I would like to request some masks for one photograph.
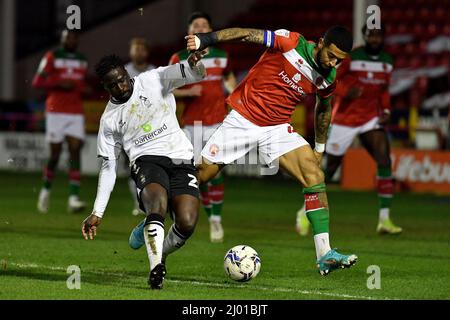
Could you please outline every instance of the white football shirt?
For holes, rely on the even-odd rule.
[[[133,92],[128,101],[122,104],[117,104],[109,101],[101,118],[97,141],[97,150],[98,156],[110,160],[117,159],[122,147],[132,163],[138,158],[145,155],[165,156],[174,159],[189,160],[193,158],[193,146],[179,126],[176,116],[176,104],[172,91],[179,87],[203,80],[202,76],[191,69],[188,65],[180,64],[176,64],[166,67],[162,67],[142,73],[133,79]]]

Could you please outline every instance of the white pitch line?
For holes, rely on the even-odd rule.
[[[378,298],[374,297],[353,295],[334,293],[303,290],[291,288],[275,287],[254,286],[248,287],[244,285],[230,285],[211,282],[184,280],[174,280],[166,279],[165,281],[172,283],[188,284],[202,286],[206,286],[222,288],[248,288],[265,291],[271,291],[302,294],[305,295],[314,295],[340,298],[344,298],[364,300],[401,300],[397,298]],[[51,266],[41,265],[34,263],[24,263],[6,262],[6,266],[9,265],[24,269],[37,268],[55,271],[62,271],[66,272],[67,268],[56,266]],[[107,272],[91,270],[81,270],[84,272],[103,275],[122,277],[126,276],[131,277],[131,276],[123,273]],[[3,265],[4,261],[0,261]]]

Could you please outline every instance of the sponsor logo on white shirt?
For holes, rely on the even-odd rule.
[[[289,77],[287,73],[283,70],[278,74],[284,82],[288,85],[293,89],[304,96],[305,93],[302,88],[302,87],[297,84],[301,79],[301,75],[298,73],[292,77],[292,79]]]
[[[140,137],[134,141],[134,144],[137,146],[142,145],[146,143],[155,139],[156,138],[168,128],[166,124],[163,125],[163,126],[147,134]]]

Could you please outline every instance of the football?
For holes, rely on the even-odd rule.
[[[260,258],[258,254],[254,249],[249,246],[245,245],[239,245],[230,249],[226,254],[224,258],[224,268],[227,275],[233,280],[241,282],[249,281],[257,276],[260,270],[261,266],[261,262]]]

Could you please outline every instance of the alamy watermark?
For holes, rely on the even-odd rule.
[[[366,25],[368,30],[379,29],[381,29],[381,10],[379,6],[375,5],[371,5],[367,7],[366,12],[369,15],[366,21]]]
[[[367,267],[367,274],[371,274],[370,275],[367,279],[367,283],[366,284],[368,289],[370,290],[377,289],[381,289],[381,270],[379,266],[375,265],[371,265]]]
[[[66,285],[69,290],[75,290],[73,289],[80,290],[81,288],[81,270],[79,266],[75,265],[69,265],[66,272],[69,276],[66,281]]]
[[[71,5],[67,7],[66,12],[66,13],[70,15],[66,20],[66,26],[67,30],[80,30],[81,28],[81,10],[79,6],[75,5]]]

